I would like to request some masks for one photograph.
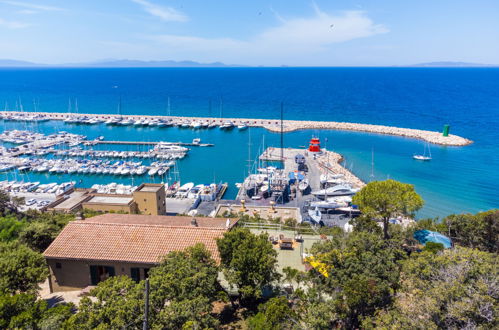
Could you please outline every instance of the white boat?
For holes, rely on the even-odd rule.
[[[152,176],[156,175],[159,170],[159,168],[158,167],[154,167],[152,168],[148,171],[148,175],[151,176]]]
[[[193,145],[199,145],[201,141],[201,139],[199,138],[194,138],[192,142]]]
[[[231,129],[235,126],[234,125],[231,121],[225,121],[221,126],[220,124],[220,129]]]
[[[307,179],[305,179],[301,181],[298,185],[298,189],[302,192],[306,191],[309,187],[309,183]]]
[[[194,187],[194,183],[190,182],[181,186],[178,190],[176,195],[179,197],[183,198],[187,197],[188,194],[190,190]]]
[[[198,129],[201,128],[201,123],[198,121],[193,121],[190,125],[190,127],[194,129]]]
[[[334,174],[328,173],[330,174],[324,174],[320,175],[320,182],[321,184],[330,183],[334,183],[339,182],[337,181],[341,179],[345,176],[342,174]]]
[[[423,161],[430,161],[432,158],[433,157],[421,155],[413,155],[413,159]]]
[[[244,130],[248,128],[248,127],[245,123],[241,123],[237,126],[239,130]]]
[[[429,143],[425,143],[424,148],[424,150],[423,155],[419,155],[417,154],[413,155],[413,159],[423,161],[429,161],[432,159],[431,152],[430,148]],[[427,156],[426,150],[428,150],[428,154]]]
[[[309,209],[308,212],[309,217],[315,222],[318,223],[320,222],[322,218],[322,214],[319,208],[317,207],[313,208],[315,209]]]
[[[124,126],[132,125],[134,122],[133,120],[129,119],[125,119],[121,120],[118,124]]]
[[[358,189],[353,189],[351,186],[347,185],[338,185],[324,189],[312,192],[312,194],[319,197],[328,196],[336,196],[353,195],[360,190]]]

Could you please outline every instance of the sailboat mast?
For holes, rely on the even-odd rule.
[[[223,118],[223,99],[224,98],[220,97],[220,107],[219,105],[220,109],[219,109],[220,111],[220,118]]]
[[[252,131],[248,130],[248,158],[247,162],[248,172],[248,178],[251,174],[251,165],[252,161],[251,160],[251,132]]]
[[[170,97],[168,97],[167,100],[167,112],[168,116],[171,116],[171,110],[170,101]]]
[[[121,96],[119,97],[118,110],[118,114],[120,118],[122,117],[121,112]]]
[[[282,164],[282,168],[284,168],[284,150],[283,143],[284,145],[283,134],[283,102],[281,102],[280,111],[280,147],[281,151],[280,158]]]
[[[374,172],[374,148],[372,148],[372,152],[371,167],[371,176],[370,174],[371,181],[373,181],[375,177]]]

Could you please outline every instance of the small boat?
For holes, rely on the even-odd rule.
[[[195,138],[194,140],[193,138],[192,144],[195,145],[199,145],[201,141],[201,139],[199,138]]]
[[[424,146],[424,150],[423,155],[414,154],[413,157],[413,159],[423,161],[429,161],[432,159],[430,147],[428,142]],[[426,151],[428,148],[428,154],[427,156]]]
[[[232,129],[234,126],[234,124],[230,121],[225,121],[220,127],[220,129]]]
[[[193,121],[190,125],[190,127],[194,129],[198,129],[201,128],[201,123],[198,121]]]
[[[248,126],[244,123],[242,122],[237,126],[239,130],[244,130],[248,128]]]
[[[306,191],[309,187],[309,183],[307,179],[305,179],[301,181],[298,185],[298,189],[302,192]]]

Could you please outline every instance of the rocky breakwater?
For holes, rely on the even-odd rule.
[[[456,135],[443,136],[441,132],[431,131],[416,129],[394,127],[390,126],[339,122],[309,121],[299,121],[287,120],[283,122],[283,131],[288,132],[306,129],[326,129],[352,131],[366,132],[370,133],[392,135],[418,139],[426,141],[435,144],[451,146],[465,146],[474,142],[470,140]],[[280,132],[281,128],[278,124],[273,123],[271,124],[263,124],[263,127],[274,132]]]
[[[343,175],[343,179],[348,182],[352,184],[354,187],[361,188],[366,185],[361,179],[356,176],[351,172],[339,164],[342,162],[343,158],[340,154],[334,152],[323,150],[322,154],[318,155],[316,159],[320,167],[323,174],[339,174]]]

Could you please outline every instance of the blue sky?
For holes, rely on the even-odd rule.
[[[0,0],[0,58],[6,58],[54,64],[92,61],[109,58],[151,60],[192,60],[202,62],[220,61],[230,64],[256,65],[343,66],[401,65],[435,61],[458,61],[499,64],[499,0],[317,0],[313,1],[291,0],[254,0],[250,1],[224,0],[45,0]]]

